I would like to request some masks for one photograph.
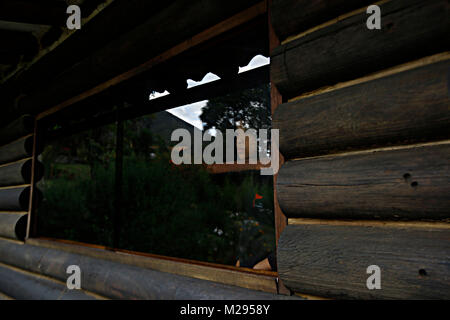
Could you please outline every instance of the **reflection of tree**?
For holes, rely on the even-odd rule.
[[[152,115],[124,122],[123,198],[122,203],[121,247],[126,249],[234,265],[238,255],[243,263],[242,246],[253,255],[257,251],[265,254],[273,248],[273,190],[271,184],[250,175],[213,177],[201,166],[175,166],[170,163],[169,145],[151,130]],[[89,130],[54,142],[45,149],[42,161],[49,167],[58,164],[66,172],[70,171],[71,175],[66,174],[48,175],[43,186],[45,200],[39,210],[39,229],[42,235],[53,237],[112,246],[113,227],[111,217],[114,211],[115,147],[116,124]],[[245,127],[262,128],[270,126],[268,87],[264,86],[218,99],[212,99],[206,107],[205,117],[210,124],[209,128],[235,128],[237,121]],[[252,202],[256,193],[263,196],[261,208],[253,207]],[[244,238],[241,230],[248,230],[250,223],[253,229]],[[234,118],[228,119],[230,112]]]
[[[239,126],[246,128],[262,129],[264,128],[269,129],[271,125],[270,100],[270,93],[269,84],[241,91],[210,99],[206,105],[202,110],[201,119],[204,124],[204,129],[206,130],[214,128],[223,132],[227,129],[235,129]]]

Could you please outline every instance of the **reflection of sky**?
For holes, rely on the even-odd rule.
[[[168,110],[169,112],[183,120],[195,126],[200,129],[204,128],[199,117],[202,112],[201,110],[203,106],[205,106],[208,100],[206,100],[182,106]],[[261,55],[257,55],[252,59],[248,65],[243,67],[239,67],[239,73],[247,71],[270,63],[270,59],[265,57]],[[201,81],[197,82],[190,79],[187,80],[188,88],[189,88],[206,83],[220,79],[217,75],[211,73],[207,73]],[[151,95],[151,99],[164,95],[169,93],[166,91],[163,93],[158,93]]]

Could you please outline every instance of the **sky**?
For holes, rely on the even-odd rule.
[[[200,129],[204,128],[201,121],[199,118],[202,112],[201,110],[203,106],[205,106],[208,100],[205,100],[190,104],[189,104],[168,110],[167,111],[185,121],[191,124]],[[270,58],[265,57],[261,55],[257,55],[250,61],[248,65],[243,67],[239,67],[239,73],[247,71],[270,63]],[[196,86],[210,82],[220,79],[218,76],[212,73],[207,73],[201,81],[197,82],[190,79],[187,80],[188,88]],[[162,93],[157,93],[150,95],[150,99],[154,99],[168,94],[170,94],[166,91]]]

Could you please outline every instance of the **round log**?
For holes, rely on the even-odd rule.
[[[22,272],[9,267],[0,265],[0,291],[10,297],[15,299],[34,300],[64,300],[68,299],[73,300],[93,300],[97,297],[80,290],[67,290],[67,287],[61,283],[50,279],[42,278],[37,275]]]
[[[291,299],[289,297],[251,290],[193,278],[147,269],[134,266],[71,253],[64,251],[26,244],[23,245],[0,239],[0,262],[57,279],[61,281],[67,281],[67,275],[66,270],[68,265],[78,265],[81,270],[81,288],[113,299],[193,299],[216,299],[220,300],[229,299]]]
[[[288,218],[350,219],[397,219],[419,220],[424,219],[441,220],[448,219],[450,207],[450,172],[449,168],[450,158],[450,144],[438,144],[394,150],[329,156],[288,161],[281,167],[277,180],[277,195],[280,207]]]
[[[0,210],[11,211],[27,211],[29,206],[30,190],[30,186],[25,187],[11,188],[4,189],[0,189]],[[35,192],[36,202],[39,203],[42,199],[42,194],[39,189],[35,188],[34,190]]]
[[[450,284],[449,279],[450,263],[448,258],[450,254],[450,233],[448,228],[387,227],[320,225],[287,225],[280,238],[277,253],[278,273],[280,278],[286,286],[296,292],[323,297],[351,299],[450,299]],[[374,264],[380,268],[380,290],[368,290],[367,281],[372,274],[366,271]]]
[[[26,160],[13,163],[14,164],[0,166],[0,187],[5,186],[12,186],[17,185],[28,184],[31,182],[32,164],[32,160]],[[40,180],[43,177],[44,165],[36,160],[35,179],[36,182]]]
[[[3,237],[15,239],[20,240],[24,240],[26,233],[27,221],[28,213],[4,212],[0,212],[0,236]]]
[[[446,139],[450,138],[450,103],[448,91],[448,71],[450,67],[450,60],[446,60],[405,71],[400,70],[391,75],[286,103],[277,107],[273,117],[273,127],[280,130],[280,151],[286,160],[352,150],[364,149],[380,146]]]
[[[26,136],[26,137],[12,142],[0,148],[0,165],[12,162],[31,157],[33,152],[33,136]],[[39,143],[37,145],[38,147],[36,151],[37,155],[41,154],[42,149]]]

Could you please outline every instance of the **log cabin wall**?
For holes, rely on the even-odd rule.
[[[34,118],[28,115],[24,115],[11,123],[0,130],[0,237],[18,240],[24,240],[26,235],[27,223],[31,197],[38,201],[41,199],[39,190],[35,189],[34,196],[32,196],[32,179],[39,180],[42,178],[43,170],[43,166],[39,161],[34,162],[33,158],[34,136],[33,132],[34,124]],[[33,176],[33,170],[35,170],[35,174]]]
[[[37,238],[34,209],[42,197],[34,185],[42,175],[42,167],[37,160],[41,143],[37,137],[49,139],[46,129],[61,125],[54,136],[61,136],[121,119],[131,119],[142,115],[225,94],[233,90],[268,82],[268,66],[237,75],[238,67],[246,64],[257,54],[267,55],[267,2],[255,0],[156,1],[140,0],[84,0],[81,6],[82,14],[88,14],[79,31],[66,31],[48,48],[48,34],[65,28],[66,8],[55,1],[21,1],[19,8],[15,0],[8,0],[1,4],[0,20],[34,23],[34,18],[44,18],[34,9],[41,9],[41,2],[56,5],[56,21],[48,21],[50,30],[35,43],[39,52],[29,61],[7,63],[4,74],[0,69],[0,99],[3,111],[0,120],[0,220],[0,299],[270,299],[299,299],[278,294],[278,278],[276,273],[153,255],[60,240]],[[69,265],[78,265],[81,270],[81,290],[67,290],[66,281],[69,276],[66,270]],[[208,71],[216,72],[222,79],[218,81],[187,90],[186,79],[201,80]],[[169,89],[172,94],[164,98],[148,101],[149,92]],[[112,107],[123,100],[134,105],[117,113]],[[26,49],[34,44],[25,44],[28,36],[22,39],[7,37]],[[52,18],[48,9],[39,12]],[[97,8],[93,14],[86,6]],[[0,55],[0,68],[5,63]],[[64,15],[61,27],[60,15]],[[73,227],[68,220],[67,228]],[[28,12],[37,13],[29,17]]]
[[[445,0],[392,0],[375,3],[381,8],[381,30],[369,30],[365,24],[369,16],[366,11],[372,1],[302,0],[273,0],[270,7],[272,25],[281,43],[271,53],[271,80],[284,99],[273,114],[273,127],[280,130],[280,152],[285,161],[278,175],[276,193],[281,209],[288,219],[288,225],[281,234],[277,251],[279,276],[285,285],[294,292],[330,298],[361,299],[450,299],[450,167],[449,41],[449,3]],[[369,290],[365,282],[370,275],[366,269],[372,265],[380,266],[381,273],[381,289]]]
[[[134,252],[68,242],[33,238],[31,216],[32,208],[38,205],[42,197],[41,192],[33,185],[43,177],[43,165],[36,159],[43,147],[36,140],[36,123],[33,117],[26,115],[14,121],[0,130],[0,220],[0,299],[50,299],[93,300],[116,299],[218,299],[291,299],[291,297],[277,295],[276,277],[269,273],[242,271],[235,268],[205,263],[201,264],[153,255],[138,255]],[[68,290],[66,285],[67,275],[66,270],[69,265],[78,265],[82,271],[82,290]]]

